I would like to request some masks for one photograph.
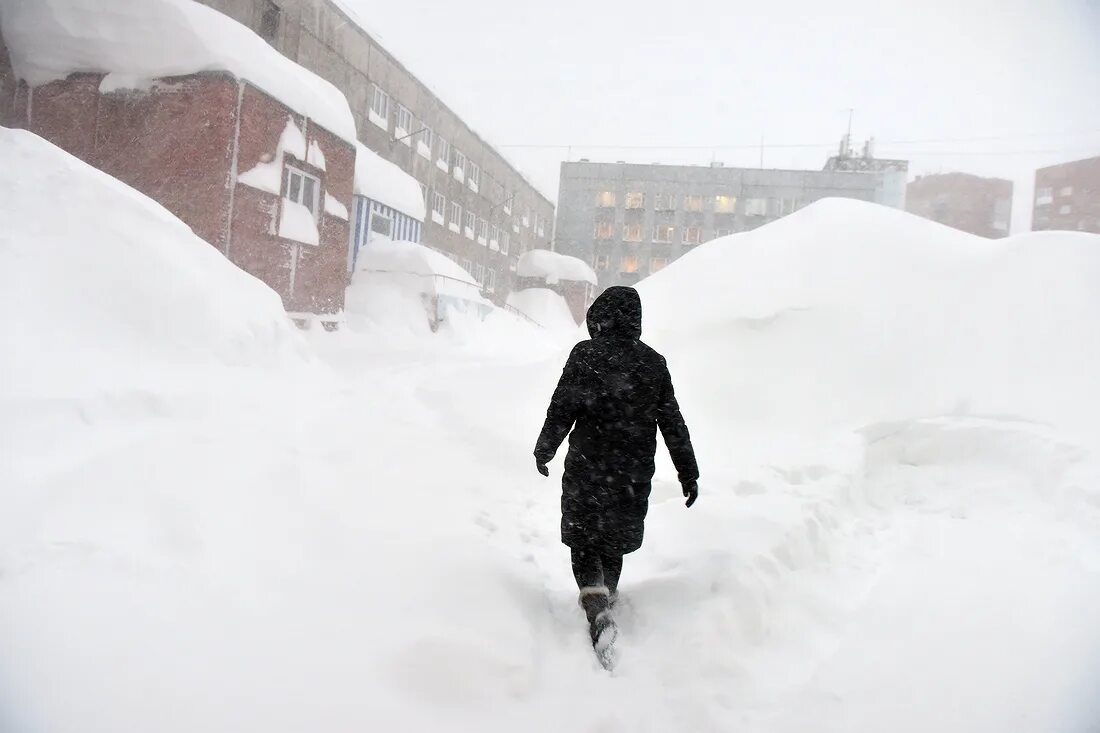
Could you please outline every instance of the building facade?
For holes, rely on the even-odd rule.
[[[595,268],[601,290],[613,285],[630,285],[660,269],[702,243],[729,234],[750,230],[797,210],[823,197],[843,197],[875,202],[879,180],[874,174],[862,172],[749,169],[719,166],[678,166],[651,164],[581,162],[562,162],[555,240],[556,251],[583,259]]]
[[[550,247],[555,206],[438,97],[331,0],[199,0],[252,28],[283,54],[332,83],[346,95],[355,118],[361,143],[414,176],[421,184],[428,211],[421,242],[444,253],[476,274],[490,298],[502,303],[512,285],[517,258],[529,249]]]
[[[883,159],[874,157],[874,139],[866,140],[861,155],[854,155],[851,150],[849,137],[845,136],[840,143],[838,154],[829,158],[824,167],[825,171],[865,172],[874,175],[877,182],[875,202],[884,205],[904,210],[906,205],[906,192],[908,176],[908,161],[895,159]]]
[[[1100,156],[1038,169],[1036,173],[1032,223],[1032,230],[1070,230],[1100,233]]]
[[[965,173],[954,172],[950,173],[919,176],[908,184],[906,198],[906,211],[972,234],[989,238],[999,238],[1007,236],[1010,228],[1013,185],[1012,181],[996,178],[985,178]]]

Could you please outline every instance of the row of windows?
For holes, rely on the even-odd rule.
[[[437,168],[449,174],[457,181],[464,184],[475,193],[480,193],[482,185],[482,171],[480,166],[425,124],[416,120],[408,108],[393,101],[392,97],[378,86],[373,85],[368,118],[376,125],[389,131],[390,110],[394,110],[394,138],[409,147],[416,146],[417,153],[427,160],[434,160]],[[520,220],[523,226],[530,228],[533,220],[538,236],[545,236],[545,220],[536,214],[532,216],[529,207],[524,207]],[[498,182],[497,186],[500,190],[500,201],[494,203],[494,207],[500,205],[505,215],[511,215],[516,194],[509,192],[503,184]]]
[[[464,233],[467,238],[499,250],[504,254],[508,253],[510,245],[510,234],[503,228],[489,222],[485,219],[477,216],[475,212],[463,209],[459,203],[452,201],[448,209],[446,198],[439,191],[432,191],[430,197],[431,219],[442,226],[447,226],[451,231]],[[519,233],[519,220],[513,220],[512,228],[514,233]]]
[[[1054,199],[1054,189],[1051,187],[1041,187],[1036,189],[1035,196],[1035,201],[1036,205],[1042,205],[1052,203]],[[1073,186],[1064,186],[1058,191],[1058,195],[1063,197],[1073,195]]]
[[[627,255],[619,259],[619,272],[624,273],[635,273],[639,272],[640,262],[638,255]],[[597,271],[608,271],[611,267],[611,259],[609,255],[597,255],[594,259],[593,265]],[[664,268],[669,262],[668,258],[660,257],[655,257],[649,259],[649,273],[654,273]]]
[[[460,258],[455,254],[448,252],[441,252],[454,262],[459,265],[467,272],[471,274],[482,289],[489,292],[495,291],[497,274],[495,270],[486,266],[482,263],[474,263],[470,258]]]
[[[651,241],[657,243],[673,243],[676,231],[676,227],[672,225],[659,225],[653,228]],[[627,224],[622,227],[622,238],[623,242],[638,243],[643,242],[643,226],[639,224]],[[699,226],[688,226],[682,228],[680,241],[685,244],[697,244],[703,241],[703,228]],[[598,222],[595,227],[594,237],[599,240],[611,240],[615,239],[616,228],[612,222]],[[722,237],[732,234],[734,230],[727,228],[720,228],[715,230],[715,237]]]
[[[737,197],[725,194],[708,197],[701,195],[686,195],[682,197],[682,206],[679,206],[681,198],[678,194],[655,194],[654,211],[673,211],[679,208],[691,212],[703,212],[706,208],[707,199],[710,199],[710,209],[717,213],[736,213]],[[793,198],[773,198],[749,197],[744,200],[744,214],[751,216],[767,216],[770,209],[777,211],[781,215],[792,213],[798,206],[798,201]],[[640,210],[647,208],[647,195],[643,192],[626,192],[624,199],[624,208],[631,210]],[[612,191],[599,191],[596,196],[596,207],[601,208],[615,208],[618,204],[618,195]]]

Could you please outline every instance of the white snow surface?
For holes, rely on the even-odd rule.
[[[304,205],[290,200],[284,197],[281,203],[281,211],[278,230],[278,236],[305,244],[314,245],[319,245],[319,233],[313,213]]]
[[[349,217],[348,208],[334,196],[326,190],[324,200],[324,211],[328,214],[335,216],[346,221]]]
[[[275,294],[235,270],[148,200],[57,152],[66,163],[51,174],[93,180],[111,196],[57,217],[26,216],[0,242],[50,266],[6,268],[5,374],[18,359],[22,381],[5,380],[0,429],[10,456],[0,470],[0,729],[11,732],[376,730],[806,732],[1093,733],[1100,725],[1100,465],[1098,355],[1100,236],[1046,232],[989,242],[871,204],[826,200],[748,234],[707,243],[641,284],[646,339],[666,354],[700,459],[702,497],[687,511],[661,447],[643,548],[624,564],[616,670],[609,675],[593,659],[559,530],[561,453],[548,480],[536,474],[530,452],[567,351],[519,322],[457,318],[438,333],[375,323],[306,337],[321,362],[272,359],[298,340],[278,317]],[[88,365],[139,363],[191,375],[203,341],[213,356],[234,342],[236,359],[171,390],[148,380],[113,397],[42,394],[26,378],[31,368],[79,383]],[[0,214],[40,205],[39,178],[9,177]],[[20,171],[50,168],[25,157],[2,159]],[[102,288],[77,275],[116,273]],[[88,241],[73,249],[70,231]]]
[[[326,170],[326,160],[324,154],[316,140],[312,140],[309,145],[306,158],[306,162],[322,170]]]
[[[356,139],[355,122],[345,96],[330,83],[283,56],[250,29],[218,11],[188,0],[0,0],[0,24],[16,76],[34,87],[79,72],[106,72],[119,78],[104,80],[104,90],[145,86],[155,79],[207,71],[226,71],[257,86],[350,143]]]
[[[361,143],[356,142],[355,193],[395,209],[423,223],[426,216],[426,207],[423,193],[417,180],[398,166],[386,160]]]
[[[547,285],[555,285],[562,281],[586,282],[594,285],[598,284],[597,277],[593,269],[581,259],[549,250],[533,249],[525,253],[519,258],[516,271],[517,276],[543,278]]]
[[[282,190],[282,179],[284,168],[284,153],[288,152],[300,160],[305,159],[306,153],[305,135],[289,116],[270,160],[262,160],[252,168],[239,174],[237,178],[239,182],[254,188],[278,195]]]
[[[554,333],[571,335],[577,333],[577,324],[563,296],[547,288],[530,288],[510,293],[505,303],[527,316],[541,326]]]

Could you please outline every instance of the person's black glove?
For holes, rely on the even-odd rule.
[[[683,495],[687,498],[685,506],[690,508],[694,504],[698,497],[698,486],[697,481],[685,482],[682,486]]]
[[[550,476],[549,475],[549,470],[546,464],[543,463],[536,459],[536,466],[539,473],[546,477]]]

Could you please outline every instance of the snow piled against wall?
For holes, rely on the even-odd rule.
[[[390,207],[419,221],[424,222],[426,215],[426,208],[423,192],[417,180],[396,165],[384,159],[361,143],[356,142],[356,159],[354,189],[356,194]]]
[[[116,389],[137,390],[168,375],[208,366],[276,364],[298,356],[303,343],[285,316],[280,299],[270,288],[234,265],[156,202],[27,131],[0,128],[0,170],[12,172],[0,182],[0,252],[6,264],[0,271],[0,301],[7,323],[0,331],[0,394],[10,398],[82,396]],[[63,193],[64,204],[45,192]]]
[[[393,240],[373,232],[370,243],[360,250],[356,264],[355,278],[359,280],[378,275],[409,275],[419,283],[418,292],[434,295],[447,295],[480,303],[489,303],[480,293],[480,287],[473,276],[459,265],[441,253],[419,243]]]
[[[250,29],[216,10],[187,0],[1,0],[0,23],[16,76],[33,86],[64,78],[74,72],[106,72],[103,90],[147,86],[153,79],[208,71],[227,71],[257,86],[350,143],[356,139],[355,123],[345,96],[330,83],[283,56]]]
[[[510,293],[506,302],[508,306],[522,313],[554,334],[571,335],[577,333],[578,327],[564,298],[559,294],[547,288],[529,288]]]
[[[581,259],[548,250],[534,249],[523,254],[518,261],[516,273],[518,277],[535,277],[544,279],[547,285],[553,285],[563,281],[586,282],[597,286],[597,276],[590,266]]]

